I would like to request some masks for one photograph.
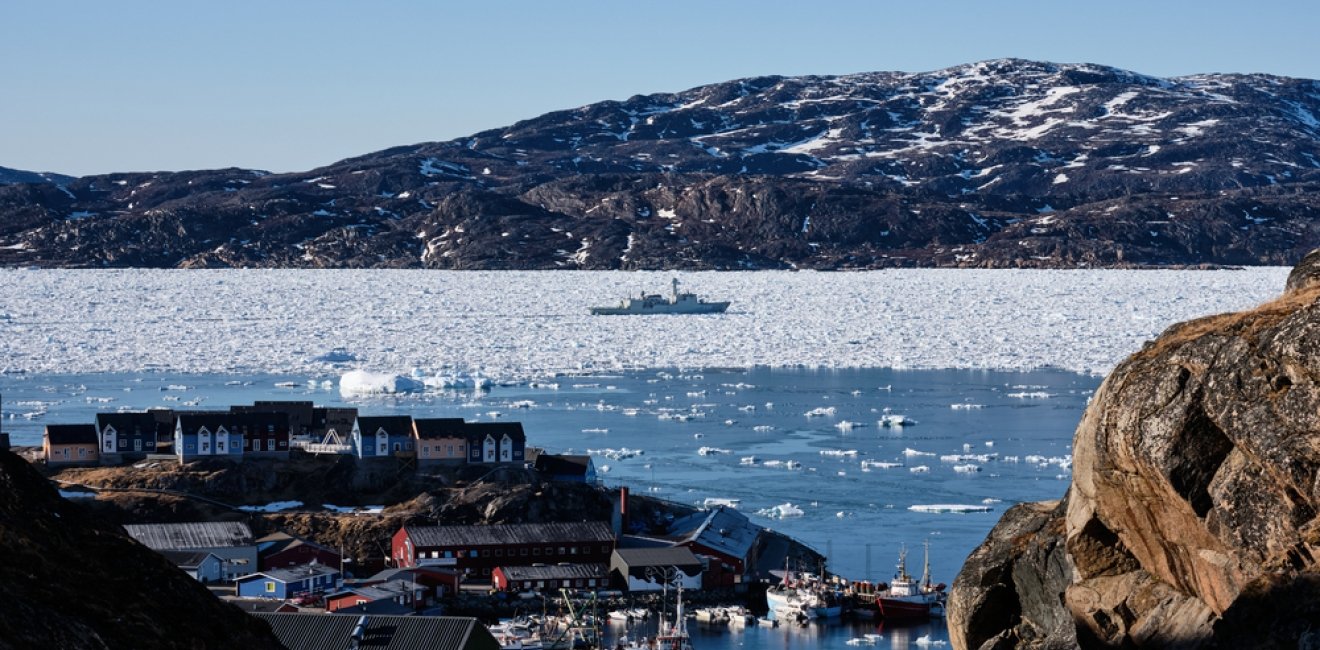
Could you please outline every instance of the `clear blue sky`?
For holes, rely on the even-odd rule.
[[[391,146],[454,138],[555,110],[642,93],[665,92],[752,75],[836,74],[880,70],[924,71],[995,57],[1102,63],[1160,76],[1207,72],[1256,72],[1320,79],[1320,1],[1249,2],[942,0],[815,2],[766,0],[562,1],[376,1],[4,0],[0,4],[0,166],[80,175],[115,171],[172,170],[237,166],[280,171],[303,170]]]

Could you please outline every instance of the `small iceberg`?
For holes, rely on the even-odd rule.
[[[425,387],[424,383],[408,377],[386,373],[375,373],[366,371],[356,370],[344,374],[340,379],[339,391],[345,397],[368,395],[395,394],[402,393],[421,392]]]
[[[740,499],[732,498],[724,498],[708,497],[703,500],[702,504],[703,508],[710,509],[708,508],[719,507],[738,508],[740,504]]]
[[[781,519],[789,517],[797,517],[806,514],[800,508],[790,503],[786,503],[769,508],[760,510],[756,514],[767,517]]]
[[[818,407],[805,413],[804,415],[809,418],[814,417],[833,417],[836,413],[836,407]]]
[[[989,505],[972,504],[932,504],[928,505],[912,505],[907,509],[914,512],[933,513],[963,513],[988,512],[992,509]]]
[[[728,449],[713,447],[706,447],[704,446],[698,449],[698,454],[702,456],[706,456],[722,454],[729,454],[733,452]]]

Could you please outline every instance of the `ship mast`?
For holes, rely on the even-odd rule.
[[[679,294],[678,290],[679,282],[676,277],[672,279],[672,302],[676,304],[679,300]]]
[[[924,565],[922,578],[920,583],[922,587],[928,589],[931,583],[929,556],[929,540],[924,540]]]

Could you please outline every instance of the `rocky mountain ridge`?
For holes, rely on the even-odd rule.
[[[1064,500],[1011,508],[963,567],[950,593],[949,618],[953,646],[962,650],[1002,648],[1320,648],[1320,407],[1320,251],[1314,251],[1292,272],[1284,296],[1250,311],[1207,317],[1174,326],[1118,366],[1098,390],[1075,433],[1073,479]]]
[[[0,185],[0,264],[59,266],[516,268],[520,269],[763,268],[879,268],[900,266],[1049,267],[1220,264],[1291,264],[1320,242],[1320,83],[1265,75],[1203,75],[1163,79],[1092,64],[1054,64],[1005,58],[919,74],[884,72],[842,76],[758,77],[564,110],[457,140],[395,147],[303,173],[273,174],[244,169],[102,175],[67,181]]]

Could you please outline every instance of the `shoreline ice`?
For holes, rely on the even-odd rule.
[[[557,373],[597,373],[643,368],[760,367],[1030,370],[1046,367],[1100,375],[1171,324],[1195,317],[1251,307],[1281,294],[1289,268],[1260,267],[1234,271],[996,270],[917,269],[846,273],[792,272],[666,272],[307,270],[0,270],[0,373],[149,372],[243,374],[260,373],[336,377],[355,369],[409,378],[477,377],[497,381],[529,381]],[[645,289],[665,286],[673,275],[702,296],[733,301],[730,311],[717,316],[592,317],[587,309]]]

